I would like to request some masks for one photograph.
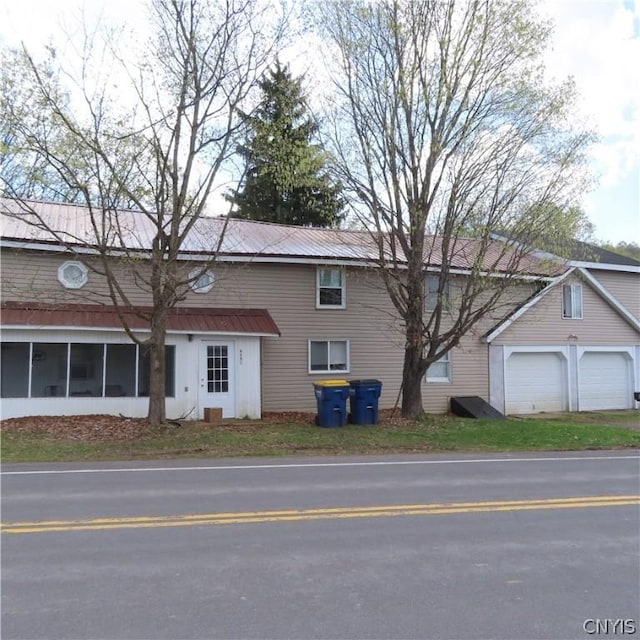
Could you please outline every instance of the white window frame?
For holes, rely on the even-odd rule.
[[[314,338],[308,340],[308,373],[312,375],[316,374],[325,375],[327,374],[350,373],[350,341],[347,339],[328,339]],[[311,354],[311,347],[312,343],[326,343],[327,347],[327,362],[328,364],[326,369],[312,369]],[[346,348],[346,369],[332,369],[331,367],[330,354],[331,356],[330,347],[331,343],[344,343]]]
[[[581,284],[571,283],[573,284],[564,284],[562,288],[562,318],[564,319],[583,320],[583,297],[582,292],[583,288]]]
[[[430,312],[434,311],[437,305],[437,297],[440,275],[438,274],[427,273],[425,279],[425,310]],[[442,296],[442,307],[443,311],[448,311],[450,304],[450,288],[449,281],[445,281]]]
[[[426,381],[430,383],[432,382],[439,383],[450,383],[452,380],[452,373],[451,350],[442,356],[437,360],[427,369],[426,376]],[[435,364],[446,364],[447,377],[429,375],[429,369]]]
[[[346,309],[346,273],[343,267],[329,266],[318,266],[316,272],[316,309]],[[341,303],[337,305],[329,304],[321,304],[320,296],[321,289],[333,289],[337,287],[322,287],[320,283],[321,272],[327,270],[340,272],[341,282],[341,286],[339,287],[341,291]]]
[[[199,294],[205,294],[212,290],[215,283],[215,274],[210,270],[194,269],[189,273],[190,285],[193,292]],[[208,284],[203,286],[197,286],[199,279],[205,276],[209,276],[209,280]]]
[[[58,280],[66,289],[80,289],[88,282],[88,267],[81,262],[69,260],[60,265],[58,269]],[[65,270],[70,267],[78,268],[81,272],[81,278],[77,281],[69,280],[65,275]]]

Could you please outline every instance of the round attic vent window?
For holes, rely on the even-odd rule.
[[[86,266],[80,262],[76,261],[66,261],[58,268],[58,279],[65,288],[74,289],[78,289],[84,286],[88,280],[88,270]]]
[[[209,271],[194,270],[189,275],[192,280],[191,285],[194,292],[202,294],[208,292],[213,288],[215,280],[214,274]]]

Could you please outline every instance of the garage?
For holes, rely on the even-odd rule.
[[[585,351],[579,359],[579,410],[584,411],[596,410],[627,409],[633,407],[631,358],[626,352],[592,351]]]
[[[564,411],[568,410],[566,371],[566,360],[561,352],[513,352],[507,358],[505,368],[505,406],[507,414],[523,414],[530,413]]]

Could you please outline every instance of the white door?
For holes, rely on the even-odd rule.
[[[505,401],[507,414],[519,414],[564,411],[568,410],[567,396],[566,369],[565,360],[561,353],[545,352],[514,352],[507,358],[505,370]]]
[[[201,346],[199,372],[200,383],[199,398],[199,417],[203,419],[205,407],[218,407],[223,409],[223,418],[230,418],[235,417],[235,348],[234,342],[222,341],[203,342]]]
[[[625,353],[617,352],[585,352],[579,360],[579,409],[582,411],[632,408],[631,368],[630,361]]]

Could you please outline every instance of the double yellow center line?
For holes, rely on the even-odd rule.
[[[175,527],[305,521],[313,520],[441,515],[472,513],[584,508],[640,505],[640,495],[602,496],[524,500],[445,503],[359,507],[279,510],[274,511],[225,512],[217,513],[156,516],[94,518],[82,520],[59,520],[24,522],[10,522],[1,524],[2,533],[24,534],[33,533],[167,527]]]

